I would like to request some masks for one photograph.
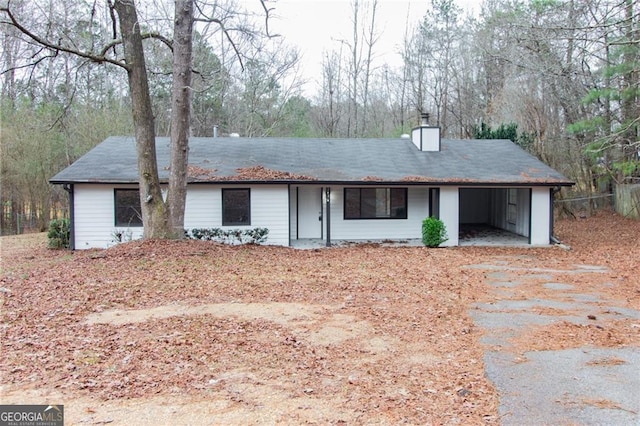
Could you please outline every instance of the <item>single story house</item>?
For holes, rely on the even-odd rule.
[[[553,193],[572,182],[509,140],[441,140],[439,128],[427,125],[424,119],[422,124],[401,138],[367,139],[201,137],[190,139],[185,228],[250,229],[260,227],[269,229],[267,244],[291,246],[302,240],[321,240],[328,245],[335,240],[404,240],[421,238],[421,223],[426,217],[435,216],[444,221],[449,239],[443,246],[458,246],[460,228],[470,224],[482,224],[524,236],[529,245],[548,245],[553,235]],[[64,185],[70,196],[73,249],[108,247],[125,235],[135,239],[142,234],[142,224],[138,213],[140,204],[135,143],[134,137],[110,137],[51,179],[51,183]],[[156,143],[161,181],[168,181],[169,138],[159,137]]]

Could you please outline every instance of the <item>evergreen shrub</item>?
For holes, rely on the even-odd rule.
[[[50,221],[49,225],[48,234],[48,247],[58,249],[66,248],[70,247],[70,219],[55,219]]]
[[[422,227],[422,241],[425,246],[434,248],[439,246],[448,240],[448,238],[445,225],[441,220],[434,217],[428,217],[423,220]]]

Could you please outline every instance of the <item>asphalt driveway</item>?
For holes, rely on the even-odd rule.
[[[606,336],[609,321],[629,320],[636,331],[640,334],[640,310],[630,308],[597,290],[616,283],[607,282],[607,268],[591,265],[576,265],[571,269],[551,269],[523,266],[520,258],[497,257],[488,263],[470,266],[486,271],[485,278],[491,290],[487,300],[476,303],[471,312],[474,321],[484,332],[482,342],[486,347],[484,359],[487,377],[494,383],[500,394],[500,417],[503,425],[539,425],[543,424],[564,425],[640,425],[640,347],[621,345],[596,345],[588,341],[580,342],[579,332],[583,330],[597,332]],[[530,334],[532,330],[539,330],[545,327],[576,328],[576,345],[548,350],[521,351],[517,343],[524,336],[543,336],[543,334]],[[553,342],[547,342],[549,347],[558,346]]]

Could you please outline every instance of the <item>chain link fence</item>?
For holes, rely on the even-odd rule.
[[[614,198],[613,194],[585,194],[573,193],[568,198],[554,199],[554,212],[557,217],[574,218],[584,218],[592,216],[599,210],[612,210],[614,207]]]
[[[33,232],[39,232],[42,230],[38,218],[35,214],[13,213],[8,213],[3,211],[0,222],[0,234],[4,236],[7,235],[14,235]]]

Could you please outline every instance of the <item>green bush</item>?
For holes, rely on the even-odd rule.
[[[244,235],[249,238],[249,243],[255,244],[259,244],[265,242],[267,238],[269,232],[268,228],[261,228],[257,227],[259,228],[248,229],[244,231]]]
[[[70,219],[55,219],[50,221],[49,225],[48,234],[48,246],[51,248],[61,249],[62,248],[70,248]]]
[[[219,228],[195,228],[191,230],[191,238],[199,240],[216,241],[219,239],[223,238],[223,231]]]
[[[422,240],[424,245],[428,247],[438,247],[449,239],[446,232],[446,228],[444,224],[441,220],[434,217],[428,217],[423,220],[422,227]]]

